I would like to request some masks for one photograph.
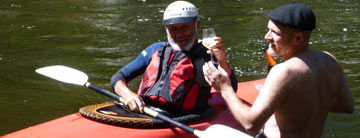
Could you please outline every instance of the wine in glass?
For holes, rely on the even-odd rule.
[[[215,42],[214,39],[216,36],[215,32],[213,28],[205,28],[207,29],[203,29],[203,37],[202,44],[207,48],[210,50],[215,49],[212,46],[216,44],[216,40]],[[215,57],[214,56],[213,54],[210,54],[211,60],[213,64],[217,66],[218,64]],[[213,59],[215,58],[215,60]]]

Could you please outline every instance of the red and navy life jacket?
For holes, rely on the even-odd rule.
[[[157,52],[153,55],[151,60],[142,79],[138,92],[139,95],[142,96],[146,104],[157,107],[175,114],[203,110],[208,107],[207,99],[210,97],[210,86],[205,82],[202,71],[202,66],[205,61],[204,56],[209,56],[203,46],[197,45],[193,47],[198,47],[190,53],[186,53],[182,51],[173,51],[171,46],[166,43],[165,45],[161,46]]]

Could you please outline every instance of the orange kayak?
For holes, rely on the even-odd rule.
[[[2,138],[69,138],[82,137],[91,138],[108,137],[137,138],[160,138],[158,137],[165,138],[173,138],[196,137],[176,127],[172,128],[148,129],[126,128],[102,123],[90,120],[82,116],[78,113],[74,113],[69,115],[40,124],[33,126],[2,136]],[[215,114],[205,119],[195,123],[189,124],[189,126],[199,130],[203,130],[207,129],[211,125],[216,124],[220,124],[224,125],[241,130],[243,128],[235,119],[231,114],[226,105],[224,101],[219,93],[212,90],[212,96],[209,100],[209,104],[213,106],[215,110]],[[265,79],[243,82],[238,83],[238,87],[237,96],[250,104],[254,102],[258,94],[261,87],[263,86]]]

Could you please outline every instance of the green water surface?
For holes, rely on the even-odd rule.
[[[77,112],[82,106],[103,102],[110,99],[79,86],[65,84],[46,78],[35,73],[35,69],[46,66],[59,64],[69,66],[80,70],[88,74],[91,82],[107,89],[111,90],[109,83],[112,75],[120,68],[137,57],[144,48],[157,41],[166,41],[165,29],[162,23],[162,15],[167,5],[173,1],[159,0],[0,0],[0,7],[0,135],[2,135],[72,113]],[[331,138],[353,138],[360,137],[360,114],[359,110],[360,90],[360,39],[360,0],[298,0],[302,3],[309,6],[317,16],[317,27],[313,32],[311,43],[311,48],[319,50],[325,50],[334,54],[342,65],[356,102],[356,108],[354,114],[329,114],[323,136]],[[215,28],[217,36],[221,36],[226,47],[229,61],[234,70],[239,81],[247,81],[266,77],[266,63],[260,48],[263,42],[268,19],[265,15],[268,11],[284,4],[291,3],[292,0],[198,0],[193,2],[200,10],[201,28],[211,27]],[[140,77],[129,84],[132,89],[137,89]]]

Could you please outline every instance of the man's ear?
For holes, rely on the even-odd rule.
[[[296,32],[295,35],[295,41],[296,45],[303,45],[301,44],[305,42],[305,40],[303,32]]]
[[[200,28],[200,21],[199,20],[195,21],[197,22],[197,27],[196,25],[198,31]]]
[[[304,40],[304,34],[301,32],[296,32],[295,37],[297,41],[302,40]]]

